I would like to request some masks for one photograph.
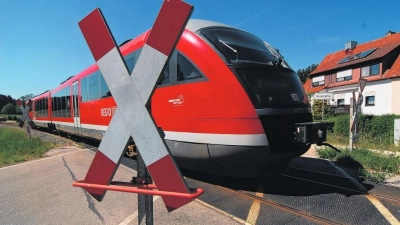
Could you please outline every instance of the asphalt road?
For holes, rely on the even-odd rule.
[[[0,168],[0,224],[137,224],[137,194],[132,194],[108,191],[102,202],[98,202],[80,188],[71,186],[73,181],[83,179],[89,167],[94,155],[92,152],[74,147],[69,147],[52,151],[49,157],[12,166]],[[239,224],[238,222],[196,201],[172,212],[168,213],[161,198],[157,198],[154,203],[154,224]],[[126,167],[120,166],[113,180],[129,181],[131,177],[136,175],[135,171]]]

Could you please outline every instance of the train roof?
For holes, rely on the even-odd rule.
[[[237,29],[228,25],[221,23],[208,20],[196,19],[189,19],[185,29],[195,33],[205,28],[214,27],[225,27]],[[97,64],[95,63],[85,69],[74,76],[70,77],[64,81],[58,86],[50,91],[52,93],[56,92],[69,85],[82,77],[94,72],[94,71],[98,70]],[[150,29],[140,35],[136,37],[131,41],[127,41],[122,45],[120,47],[121,52],[126,52],[131,50],[128,49],[136,48],[144,43],[149,33]],[[46,92],[34,97],[42,97]]]
[[[190,19],[187,24],[186,27],[186,29],[194,33],[204,28],[211,27],[228,27],[232,28],[232,27],[222,23],[207,20],[197,19]]]

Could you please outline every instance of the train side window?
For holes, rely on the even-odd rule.
[[[66,114],[66,117],[71,117],[71,104],[70,100],[71,94],[71,90],[70,86],[69,86],[65,88],[65,96],[66,112],[65,110]]]
[[[52,116],[55,116],[55,108],[56,110],[55,101],[55,96],[52,96],[51,100],[52,110],[51,108]]]
[[[45,114],[45,110],[44,106],[45,108],[44,101],[46,99],[42,99],[39,101],[39,105],[40,115],[41,117],[45,117],[46,116]]]
[[[97,72],[89,76],[88,87],[89,91],[87,92],[89,93],[88,100],[94,100],[99,99],[99,83],[98,74]]]
[[[197,79],[202,78],[204,77],[196,67],[185,57],[181,54],[178,53],[177,68],[177,81],[183,81]]]
[[[40,117],[40,100],[39,100],[35,102],[35,105],[36,117]]]
[[[106,83],[104,78],[101,72],[99,72],[100,76],[100,97],[103,98],[107,97],[112,96],[112,95],[107,84]]]
[[[83,102],[88,101],[88,94],[87,77],[86,77],[82,79],[81,82],[81,93],[82,97],[81,101]]]
[[[124,58],[125,63],[128,68],[129,74],[130,76],[132,72],[135,64],[135,52],[134,52],[130,54],[125,57]]]
[[[57,117],[62,117],[62,96],[60,92],[58,92],[57,95]]]
[[[61,92],[61,116],[63,117],[67,117],[66,108],[67,110],[67,102],[66,89],[63,89]]]
[[[44,117],[48,117],[48,98],[47,96],[44,100],[44,108],[45,106],[44,111]]]

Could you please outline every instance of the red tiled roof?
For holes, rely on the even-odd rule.
[[[384,56],[396,48],[400,46],[400,33],[396,33],[385,37],[365,43],[359,44],[352,50],[352,54],[356,54],[365,51],[376,48],[376,50],[366,57],[364,58],[351,61],[339,64],[338,63],[347,56],[344,49],[327,55],[322,61],[319,65],[310,75],[319,74],[327,71],[349,66],[374,59],[380,58]],[[389,74],[395,73],[399,75],[400,69],[400,60],[399,57],[392,66],[398,68],[395,70]]]
[[[393,77],[400,76],[400,55],[399,55],[393,64],[391,68],[382,75],[382,77],[387,78]]]

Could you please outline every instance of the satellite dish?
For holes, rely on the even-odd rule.
[[[352,49],[348,48],[345,50],[345,54],[347,55],[351,55],[352,51]]]

